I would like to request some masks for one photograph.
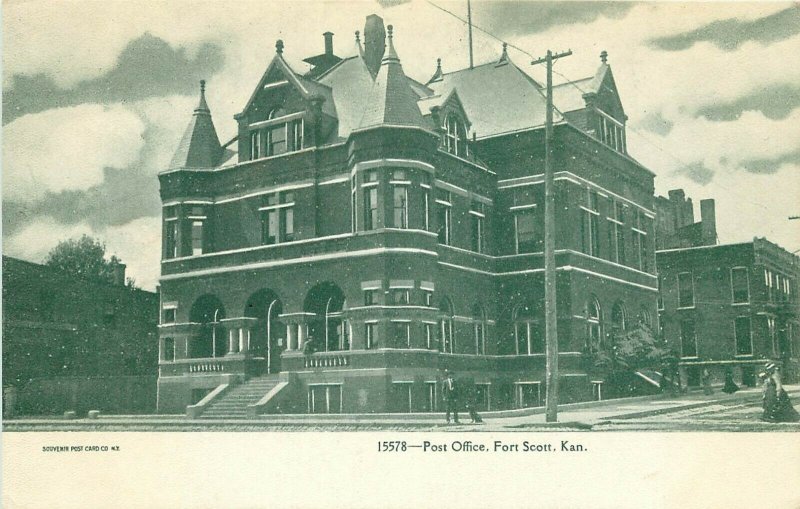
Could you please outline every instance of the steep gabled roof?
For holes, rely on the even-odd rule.
[[[332,93],[329,87],[325,85],[304,77],[297,73],[291,68],[282,55],[283,49],[283,43],[279,40],[276,44],[276,53],[250,97],[242,111],[244,113],[250,108],[255,100],[268,82],[269,78],[275,71],[279,72],[299,91],[303,98],[308,100],[316,96],[323,97],[325,100],[322,105],[323,113],[336,118],[336,110],[334,105]]]
[[[338,134],[339,138],[345,138],[358,127],[364,111],[364,98],[368,96],[373,85],[373,79],[363,59],[360,55],[346,58],[318,79],[321,83],[331,88],[338,119]]]
[[[192,118],[184,133],[168,169],[187,168],[212,168],[216,166],[222,154],[222,150],[205,97],[205,81],[201,81],[201,87],[199,104],[194,111]]]
[[[367,128],[381,125],[410,126],[428,129],[429,125],[423,118],[417,105],[419,97],[412,88],[412,84],[403,71],[401,64],[393,45],[392,25],[389,25],[387,51],[383,58],[374,83],[365,103],[364,112],[358,128]]]
[[[440,78],[428,83],[428,87],[442,97],[447,97],[452,90],[456,90],[477,137],[481,138],[544,125],[546,105],[544,94],[536,82],[520,69],[507,56],[503,60],[449,73],[443,73]],[[562,117],[556,113],[553,120],[560,121]]]

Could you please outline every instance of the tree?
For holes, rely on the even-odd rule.
[[[85,234],[78,239],[71,239],[59,242],[48,254],[45,261],[46,265],[74,275],[95,281],[115,283],[115,268],[123,263],[115,254],[106,260],[106,245],[100,241]],[[133,280],[129,278],[125,284],[129,287],[135,287]]]
[[[664,371],[672,365],[675,358],[673,354],[664,343],[658,340],[647,325],[639,323],[636,327],[628,331],[614,330],[609,334],[608,343],[590,354],[587,359],[592,366],[606,371],[608,380],[613,391],[623,394],[633,391],[632,381],[635,380],[634,372],[644,369],[651,369],[655,371]]]

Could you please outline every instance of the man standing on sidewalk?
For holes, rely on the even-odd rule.
[[[445,378],[443,384],[443,394],[446,405],[446,419],[447,423],[450,423],[450,414],[453,413],[455,423],[460,424],[458,416],[458,396],[457,392],[458,388],[454,379],[449,371],[445,370],[444,374]]]

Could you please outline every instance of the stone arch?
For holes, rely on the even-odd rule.
[[[308,325],[309,329],[309,340],[313,341],[314,349],[320,351],[350,350],[349,326],[344,312],[346,308],[346,301],[345,294],[339,286],[332,282],[327,281],[317,284],[308,292],[304,301],[303,312],[310,313]]]
[[[250,332],[250,352],[254,355],[265,359],[268,373],[280,371],[280,355],[286,347],[286,326],[280,321],[279,316],[283,311],[283,303],[275,291],[265,288],[257,291],[250,295],[245,305],[244,316],[257,319]]]
[[[471,315],[473,322],[473,335],[476,355],[486,355],[486,345],[487,319],[485,309],[480,303],[476,302],[472,307],[471,311]]]
[[[212,294],[205,294],[196,299],[191,308],[189,318],[190,322],[196,323],[201,325],[199,332],[190,342],[189,349],[189,357],[196,358],[220,357],[225,355],[227,348],[224,331],[219,322],[225,318],[225,309],[219,298]]]

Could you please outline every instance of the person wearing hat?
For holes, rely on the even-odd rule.
[[[724,385],[722,391],[728,394],[732,394],[738,391],[739,389],[738,385],[734,381],[733,377],[733,373],[730,367],[725,369],[724,381]]]
[[[455,424],[460,424],[458,414],[458,396],[457,392],[458,388],[452,374],[447,370],[444,371],[443,394],[446,406],[446,419],[447,423],[450,423],[450,416],[452,412]]]
[[[763,408],[762,420],[769,422],[796,422],[800,421],[800,415],[793,406],[785,390],[782,385],[779,367],[774,362],[770,362],[765,365],[765,371],[758,376],[764,380]]]

